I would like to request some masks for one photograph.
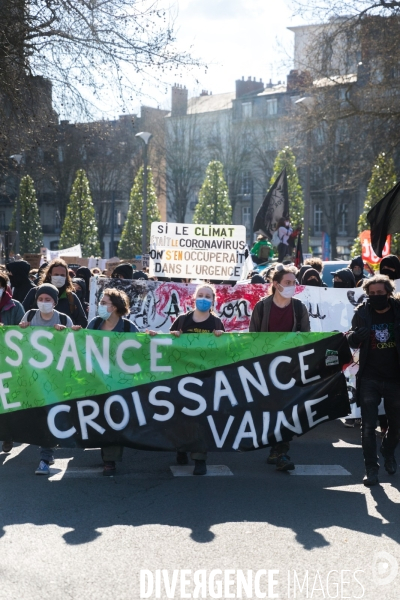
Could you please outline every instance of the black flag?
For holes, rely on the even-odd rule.
[[[303,255],[301,237],[301,231],[299,231],[297,242],[296,250],[295,259],[294,263],[297,268],[300,268],[303,264]]]
[[[374,251],[378,257],[382,257],[382,251],[385,245],[387,236],[390,234],[400,233],[400,181],[368,212],[367,219],[370,223],[371,235],[371,244]]]
[[[253,226],[253,232],[260,231],[270,239],[275,231],[277,223],[281,217],[289,218],[289,208],[288,185],[285,167],[268,192],[260,208],[257,213]]]

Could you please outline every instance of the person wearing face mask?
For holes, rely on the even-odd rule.
[[[215,302],[215,289],[209,284],[201,285],[200,284],[196,290],[194,297],[195,305],[195,309],[182,314],[177,317],[170,329],[170,333],[178,338],[181,334],[192,333],[212,333],[218,337],[222,335],[225,329],[221,319],[212,312],[213,306]],[[195,463],[193,475],[204,475],[208,472],[206,464],[207,454],[203,448],[198,451],[191,451],[191,458]],[[188,465],[188,457],[186,451],[177,451],[177,463],[181,465]]]
[[[357,256],[352,259],[350,264],[349,267],[351,271],[352,271],[356,282],[356,286],[364,277],[364,265],[363,260],[361,256]]]
[[[131,264],[127,263],[123,263],[119,265],[112,271],[111,278],[123,279],[132,280],[133,276],[133,268]]]
[[[355,309],[351,330],[348,335],[349,345],[353,348],[359,348],[359,370],[357,374],[357,391],[360,403],[362,423],[362,446],[366,473],[363,480],[364,486],[372,486],[379,483],[378,476],[379,466],[377,454],[375,429],[378,416],[378,408],[383,397],[388,426],[387,430],[383,438],[380,450],[384,458],[384,468],[391,476],[396,472],[397,466],[394,453],[400,437],[400,301],[393,297],[395,289],[394,283],[385,275],[377,275],[364,281],[363,288],[368,298]]]
[[[400,279],[400,261],[398,257],[394,255],[388,255],[381,260],[379,271],[380,269],[380,274],[388,276],[392,280]]]
[[[8,270],[10,284],[12,291],[13,299],[22,303],[29,291],[35,288],[35,284],[31,280],[29,276],[30,270],[30,264],[23,260],[11,262],[6,264],[7,272]]]
[[[58,303],[56,307],[58,311],[67,315],[71,318],[74,324],[85,328],[87,325],[87,318],[77,295],[75,294],[71,278],[68,272],[67,264],[61,259],[54,259],[41,274],[40,280],[40,284],[50,283],[58,289]],[[23,305],[26,311],[37,308],[36,299],[36,289],[32,289],[27,295],[23,302]]]
[[[351,289],[356,287],[356,282],[352,271],[348,268],[344,268],[330,274],[333,276],[333,288]]]
[[[310,331],[309,315],[306,307],[300,300],[293,298],[296,290],[296,278],[292,270],[282,265],[278,265],[273,275],[269,296],[259,301],[255,306],[250,321],[249,332],[289,332],[293,331],[306,332]],[[289,442],[280,442],[271,448],[270,454],[267,460],[267,464],[275,464],[278,471],[286,471],[295,469],[295,465],[288,455],[289,447]]]
[[[117,332],[134,333],[139,333],[137,326],[126,317],[130,313],[129,303],[129,299],[125,292],[117,289],[107,288],[103,292],[98,307],[98,316],[92,319],[88,324],[87,329]],[[122,462],[123,446],[119,445],[113,445],[102,448],[101,452],[104,465],[103,472],[103,476],[113,476],[116,472],[116,462]]]
[[[35,299],[38,309],[31,309],[24,314],[19,326],[24,329],[28,327],[54,327],[58,332],[68,327],[76,331],[82,328],[78,325],[74,325],[70,317],[54,309],[58,301],[58,290],[53,284],[43,284],[35,289]],[[54,452],[55,448],[40,447],[40,463],[34,474],[48,476],[50,473],[50,465],[54,463]]]
[[[316,269],[310,268],[304,272],[301,281],[302,285],[319,287],[323,287],[323,283],[321,279],[320,275]]]

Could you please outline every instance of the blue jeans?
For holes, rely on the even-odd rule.
[[[45,447],[40,447],[40,460],[47,461],[45,462],[50,462],[53,458],[55,448]]]
[[[379,467],[376,443],[376,435],[375,430],[378,418],[378,407],[383,397],[388,423],[388,428],[382,443],[382,453],[386,456],[393,456],[400,437],[400,381],[392,380],[373,380],[361,379],[360,386],[360,398],[362,425],[361,431],[363,455],[366,469],[375,468]]]

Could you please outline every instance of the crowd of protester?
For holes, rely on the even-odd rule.
[[[400,436],[400,301],[395,292],[394,280],[400,279],[400,260],[392,254],[381,261],[378,274],[365,278],[363,258],[354,257],[347,268],[341,268],[331,274],[334,288],[352,288],[362,286],[365,296],[364,301],[355,308],[351,330],[346,334],[351,348],[359,350],[359,370],[357,376],[357,390],[358,404],[361,408],[361,433],[365,470],[364,485],[377,485],[379,465],[377,452],[376,427],[379,418],[382,436],[380,448],[386,472],[393,475],[397,468],[394,452]],[[36,269],[30,269],[29,263],[23,260],[13,261],[0,268],[0,325],[18,325],[22,328],[33,327],[53,327],[57,330],[68,328],[76,331],[82,328],[123,333],[135,333],[139,330],[129,318],[130,310],[129,299],[124,291],[111,287],[104,289],[97,308],[97,315],[88,323],[90,285],[92,277],[106,277],[107,273],[81,266],[75,271],[59,258]],[[310,332],[309,315],[305,304],[294,297],[297,285],[323,287],[327,285],[322,279],[323,262],[318,258],[308,258],[298,270],[290,260],[267,265],[261,270],[253,270],[248,275],[247,283],[262,285],[269,284],[264,297],[254,306],[249,328],[249,332]],[[207,283],[197,285],[193,300],[193,309],[178,316],[169,330],[175,336],[191,333],[211,333],[218,337],[224,333],[224,324],[215,312],[215,288]],[[294,470],[295,466],[289,455],[289,442],[280,442],[271,448],[267,461],[279,471]],[[116,462],[122,461],[123,447],[115,445],[102,448],[103,474],[107,476],[116,474]],[[125,263],[117,266],[111,274],[111,279],[130,280],[158,279]],[[50,466],[54,463],[54,448],[42,447],[36,475],[50,475]],[[194,475],[207,474],[207,448],[199,447],[191,452],[190,457],[195,462]],[[266,238],[260,235],[252,251],[252,257],[270,260],[272,246]],[[282,245],[287,246],[294,232],[287,221],[282,222],[278,230],[282,229]],[[190,459],[185,451],[177,451],[177,464],[187,465]],[[11,452],[14,441],[8,439],[3,441],[2,452]],[[378,408],[383,397],[386,415],[379,417]],[[287,248],[280,247],[280,257],[286,257]],[[356,420],[348,418],[345,423],[350,426],[357,424]],[[154,331],[148,330],[148,335],[157,335]],[[257,266],[262,260],[254,260]]]

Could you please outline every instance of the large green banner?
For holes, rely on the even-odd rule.
[[[86,330],[76,332],[66,329],[60,332],[49,328],[0,327],[0,438],[49,446],[57,444],[67,447],[95,447],[116,444],[152,450],[186,450],[199,451],[255,449],[300,435],[324,421],[347,415],[349,411],[347,389],[342,367],[352,359],[344,334],[320,333],[293,333],[225,334],[218,338],[211,334],[187,334],[176,338],[165,333],[155,336]]]

